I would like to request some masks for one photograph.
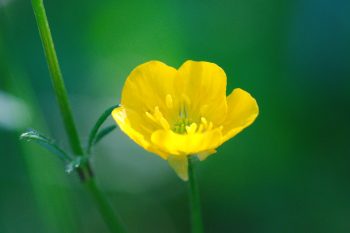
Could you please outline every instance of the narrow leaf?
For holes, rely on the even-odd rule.
[[[34,130],[28,130],[28,131],[21,134],[20,136],[20,140],[28,141],[34,142],[42,146],[48,150],[52,153],[56,155],[62,160],[65,162],[69,162],[73,159],[68,155],[59,147],[55,144],[53,140],[45,136]]]
[[[112,126],[108,126],[104,128],[97,134],[95,139],[94,144],[97,144],[100,140],[111,132],[116,128],[116,125],[110,125]]]
[[[115,108],[119,107],[119,105],[114,105],[116,106],[113,106],[104,111],[104,112],[98,119],[94,126],[90,132],[88,141],[87,152],[89,154],[93,145],[95,144],[96,137],[98,133],[98,131],[101,126],[110,115],[111,113]],[[99,140],[104,136],[106,135],[106,134],[99,138]],[[111,131],[114,129],[110,130]]]

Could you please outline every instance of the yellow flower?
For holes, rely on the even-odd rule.
[[[216,148],[234,136],[253,123],[258,114],[258,106],[255,99],[248,93],[241,89],[234,89],[230,95],[226,98],[226,74],[220,67],[213,63],[205,62],[186,61],[180,68],[176,69],[158,61],[150,61],[135,68],[126,80],[122,93],[121,106],[113,110],[112,115],[122,131],[138,144],[146,150],[154,153],[166,160],[182,180],[188,180],[187,168],[189,155],[197,155],[200,160],[204,160],[207,156],[216,152]]]

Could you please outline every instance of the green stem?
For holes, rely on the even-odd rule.
[[[73,116],[69,102],[67,93],[62,76],[54,45],[43,2],[43,0],[32,0],[32,4],[38,27],[42,43],[44,48],[46,59],[51,77],[52,82],[55,93],[59,106],[61,114],[63,118],[65,128],[67,132],[71,148],[76,155],[83,155],[83,149],[81,145],[76,127],[74,121]]]
[[[89,190],[92,197],[96,202],[97,203],[99,203],[98,207],[101,214],[104,219],[105,222],[109,228],[111,232],[116,232],[121,233],[125,232],[120,221],[120,220],[119,216],[116,216],[116,215],[105,197],[101,192],[96,185],[95,179],[93,178],[85,182],[84,183],[85,187]]]
[[[190,205],[191,219],[191,223],[192,233],[202,233],[204,232],[203,227],[201,214],[200,199],[198,184],[195,173],[194,168],[194,157],[192,156],[188,158],[188,164],[189,184],[189,197]]]
[[[45,54],[54,90],[59,106],[72,151],[77,156],[84,156],[84,151],[81,145],[71,109],[59,64],[56,53],[50,29],[43,2],[43,0],[32,0],[32,5],[39,31]],[[93,177],[91,168],[88,162],[82,164],[77,170],[82,182],[94,199],[105,222],[108,226],[111,232],[116,233],[120,233],[124,232],[113,211],[113,210],[106,199],[97,187]]]

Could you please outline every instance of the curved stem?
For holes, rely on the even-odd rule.
[[[195,173],[194,168],[194,158],[195,157],[191,156],[188,159],[188,164],[189,184],[189,197],[190,205],[191,219],[191,223],[192,233],[202,233],[204,232],[203,228],[200,203],[200,198],[198,184]]]
[[[83,156],[84,152],[82,147],[80,141],[74,120],[63,79],[56,53],[50,29],[44,5],[42,0],[32,0],[32,5],[39,31],[45,54],[54,90],[58,103],[70,144],[72,150],[76,156]],[[82,164],[77,170],[81,180],[94,199],[102,216],[103,217],[111,232],[115,233],[119,233],[123,232],[122,228],[117,220],[113,211],[106,199],[97,187],[93,177],[91,168],[88,162]]]

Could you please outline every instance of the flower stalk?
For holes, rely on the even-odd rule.
[[[189,156],[188,158],[188,162],[189,188],[189,197],[190,205],[191,225],[192,233],[204,233],[203,226],[201,212],[200,202],[200,198],[198,185],[194,167],[195,160],[194,156]]]
[[[84,151],[81,144],[74,120],[70,104],[59,64],[46,13],[43,0],[32,0],[32,5],[42,43],[52,82],[57,101],[58,103],[71,148],[75,156],[81,157],[84,156]],[[96,203],[99,210],[106,224],[109,228],[110,232],[115,233],[120,233],[124,232],[122,225],[118,220],[112,208],[103,194],[98,188],[95,181],[91,167],[87,160],[76,169],[84,186]]]

